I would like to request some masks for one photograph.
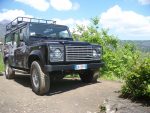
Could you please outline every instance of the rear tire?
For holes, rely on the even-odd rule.
[[[5,63],[5,75],[6,79],[13,79],[15,76],[15,72],[10,66],[8,62],[8,60],[6,60]]]
[[[86,83],[97,82],[97,80],[99,76],[99,71],[95,71],[90,70],[86,71],[82,73],[79,74],[80,77],[82,82]]]
[[[38,95],[43,95],[49,92],[50,84],[50,77],[42,72],[42,70],[39,62],[37,61],[33,61],[31,67],[31,78],[32,88],[33,92],[34,92]]]

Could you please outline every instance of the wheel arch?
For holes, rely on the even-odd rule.
[[[33,61],[39,61],[42,66],[44,65],[44,59],[42,54],[40,50],[34,50],[36,51],[32,51],[29,56],[28,59],[28,66],[30,70],[31,66],[31,65]]]
[[[3,60],[5,64],[8,59],[9,61],[9,55],[8,54],[4,56],[3,59]]]

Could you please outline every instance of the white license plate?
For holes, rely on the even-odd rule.
[[[74,69],[75,67],[75,70],[77,70],[87,69],[87,64],[82,64],[80,65],[75,65]]]

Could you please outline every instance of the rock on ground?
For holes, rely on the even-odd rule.
[[[137,103],[132,101],[128,99],[119,98],[118,96],[112,96],[114,97],[109,97],[109,98],[104,100],[104,102],[103,107],[105,108],[105,112],[108,113],[150,113],[150,107],[149,105],[145,105],[141,103]]]

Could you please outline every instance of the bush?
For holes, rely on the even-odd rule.
[[[121,42],[113,35],[109,35],[108,33],[108,29],[101,29],[98,27],[99,23],[99,18],[96,17],[91,20],[91,24],[90,25],[86,27],[77,25],[77,30],[73,32],[73,38],[82,41],[84,41],[101,45],[103,48],[103,59],[105,63],[105,65],[106,66],[102,67],[101,72],[103,76],[103,78],[108,79],[115,80],[117,79],[122,81],[129,72],[133,66],[134,65],[136,65],[138,58],[139,60],[140,53],[133,44],[129,43],[121,44]]]
[[[0,54],[0,73],[4,71],[4,66],[3,59],[1,53]]]
[[[96,18],[93,18],[90,25],[86,27],[84,26],[77,26],[77,30],[73,32],[73,38],[81,41],[85,41],[101,45],[103,48],[103,59],[105,63],[105,67],[102,67],[101,71],[103,78],[107,79],[120,80],[125,82],[125,83],[122,88],[122,94],[125,96],[134,97],[132,98],[145,97],[150,97],[150,57],[147,58],[148,55],[144,54],[138,50],[136,46],[132,43],[126,42],[127,43],[123,43],[113,35],[109,35],[107,29],[100,29],[99,24],[99,18],[95,17]]]
[[[143,62],[134,67],[134,68],[127,76],[125,80],[125,84],[122,86],[122,90],[121,91],[123,96],[125,96],[133,98],[137,98],[146,97],[150,98],[150,56],[149,58],[145,58]]]

